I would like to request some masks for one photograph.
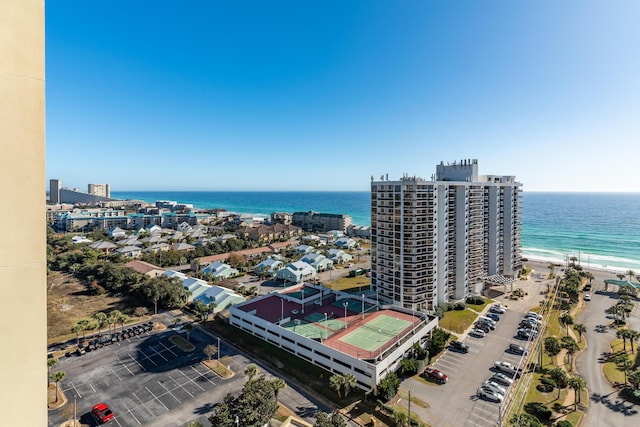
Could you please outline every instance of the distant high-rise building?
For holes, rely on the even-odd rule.
[[[513,277],[521,267],[521,184],[515,181],[515,176],[478,176],[477,159],[446,164],[440,163],[431,181],[416,177],[403,176],[399,181],[390,181],[382,176],[380,181],[371,181],[371,249],[372,259],[371,280],[381,302],[421,311],[434,310],[438,304],[452,300],[459,300],[482,289],[485,277],[497,274]]]
[[[110,188],[109,184],[88,184],[88,194],[110,198]]]
[[[60,202],[60,198],[61,180],[57,179],[50,179],[50,189],[49,194],[50,192],[49,200],[51,204],[59,204]]]

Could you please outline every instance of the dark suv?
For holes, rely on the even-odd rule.
[[[452,341],[450,344],[451,349],[462,353],[468,353],[469,349],[469,346],[462,342],[458,341]]]

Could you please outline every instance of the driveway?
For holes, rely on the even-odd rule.
[[[609,327],[612,321],[603,311],[617,302],[617,294],[610,292],[605,292],[603,280],[612,278],[612,274],[604,272],[593,272],[596,278],[593,282],[592,300],[578,317],[576,322],[585,324],[587,331],[584,336],[587,341],[587,347],[579,356],[576,361],[576,367],[581,376],[585,379],[590,395],[590,402],[583,427],[599,427],[604,424],[619,427],[637,426],[640,422],[639,407],[620,398],[617,390],[610,385],[604,376],[603,371],[602,359],[603,353],[610,351],[609,343],[616,338],[615,329]],[[636,301],[636,307],[628,321],[627,327],[636,330],[640,330],[640,320]]]

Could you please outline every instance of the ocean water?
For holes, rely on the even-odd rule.
[[[523,197],[523,217],[522,230],[523,256],[543,261],[564,262],[566,258],[576,256],[584,267],[624,271],[631,269],[640,273],[640,193],[548,193],[524,192]],[[136,199],[152,202],[159,200],[174,200],[178,202],[192,204],[198,208],[221,208],[234,212],[267,215],[276,211],[292,212],[301,211],[313,211],[325,213],[343,213],[351,216],[356,225],[370,225],[370,192],[208,192],[172,191],[129,191],[112,193],[112,197]]]

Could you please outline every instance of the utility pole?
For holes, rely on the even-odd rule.
[[[409,389],[408,394],[408,420],[410,426],[411,424],[411,392]]]

